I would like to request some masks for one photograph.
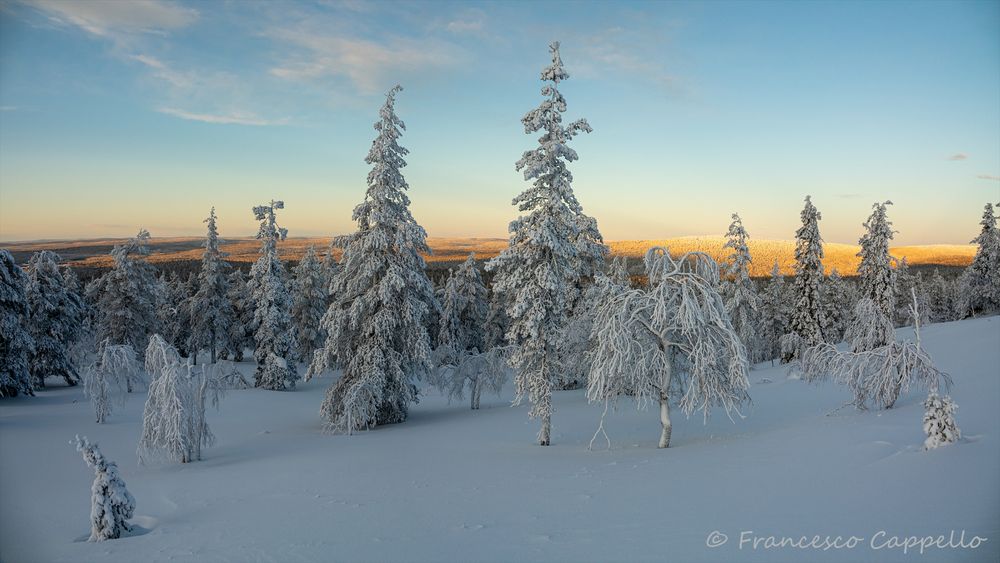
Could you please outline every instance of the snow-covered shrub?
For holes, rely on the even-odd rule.
[[[248,288],[255,306],[253,320],[255,347],[254,356],[257,366],[255,373],[255,386],[270,390],[283,390],[294,389],[297,378],[297,358],[291,315],[291,301],[285,278],[285,272],[277,251],[277,242],[286,239],[287,229],[278,227],[276,223],[276,210],[284,208],[284,202],[272,200],[269,204],[254,207],[253,212],[260,225],[257,236],[262,242],[260,256],[252,267]]]
[[[124,406],[127,391],[142,382],[140,368],[135,352],[130,345],[112,345],[106,342],[101,347],[95,360],[83,370],[84,392],[90,399],[94,408],[97,423],[103,423],[112,412],[114,403]]]
[[[562,114],[566,109],[566,101],[558,89],[559,83],[569,77],[562,64],[558,41],[549,45],[553,63],[542,70],[541,79],[547,84],[542,88],[543,102],[521,119],[527,134],[542,131],[537,147],[524,152],[516,167],[532,185],[512,201],[519,211],[527,214],[511,222],[509,246],[487,264],[487,269],[496,272],[494,288],[505,305],[510,320],[507,342],[514,347],[510,359],[515,372],[516,405],[527,397],[532,406],[528,416],[542,420],[538,441],[541,446],[550,444],[553,387],[563,375],[562,360],[559,347],[570,309],[576,300],[584,279],[600,270],[594,265],[603,261],[607,251],[594,219],[585,215],[572,189],[572,176],[566,164],[578,159],[577,153],[567,145],[579,133],[592,131],[589,125],[583,118],[563,126]]]
[[[87,438],[78,435],[75,442],[77,451],[80,451],[87,465],[95,470],[95,478],[91,490],[91,532],[88,541],[101,541],[120,538],[123,534],[132,530],[128,520],[134,516],[136,501],[127,489],[124,480],[120,477],[116,463],[107,460],[100,451],[97,444],[89,442]]]
[[[395,97],[402,87],[396,86],[388,92],[375,126],[378,132],[365,161],[372,166],[364,201],[355,207],[353,217],[359,227],[355,233],[335,238],[335,244],[343,250],[342,261],[331,286],[331,304],[322,320],[322,328],[327,334],[325,345],[314,356],[307,379],[339,364],[343,375],[330,387],[319,411],[330,430],[349,433],[377,425],[397,423],[406,420],[410,403],[415,402],[418,396],[416,383],[432,369],[430,339],[427,328],[429,310],[436,305],[433,287],[426,274],[426,265],[421,253],[427,253],[426,233],[409,211],[408,185],[401,172],[407,150],[397,143],[406,125],[394,113]]]
[[[961,432],[956,423],[954,416],[957,407],[949,396],[941,396],[932,391],[924,402],[925,413],[923,419],[923,427],[927,437],[924,444],[924,449],[928,450],[953,443],[961,439]]]
[[[163,458],[183,463],[200,460],[202,446],[210,446],[215,440],[205,420],[205,403],[210,391],[210,382],[203,373],[193,372],[190,366],[182,365],[177,351],[158,335],[152,335],[145,356],[145,368],[152,378],[144,411],[142,433],[137,452],[140,463],[157,458]]]
[[[11,397],[19,394],[33,395],[33,384],[29,361],[34,351],[34,342],[28,329],[28,321],[30,312],[26,295],[28,280],[26,274],[15,262],[8,250],[0,248],[0,397]]]
[[[646,253],[646,269],[649,280],[649,289],[621,289],[600,308],[593,329],[597,344],[594,350],[587,394],[589,401],[615,402],[622,394],[634,398],[639,409],[656,400],[660,406],[661,432],[659,447],[668,448],[671,434],[670,403],[675,402],[687,416],[700,409],[707,418],[711,406],[722,406],[728,414],[737,413],[740,405],[749,401],[747,375],[749,367],[745,348],[730,321],[722,299],[716,288],[719,273],[717,263],[704,253],[688,253],[674,260],[665,248],[655,246]]]

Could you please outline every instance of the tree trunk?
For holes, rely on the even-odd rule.
[[[217,362],[216,337],[215,332],[213,329],[211,332],[211,363],[214,364]]]
[[[471,398],[471,406],[470,404],[472,410],[478,410],[480,403],[480,382],[478,378],[471,381],[471,388],[470,392]]]
[[[551,421],[551,417],[548,413],[542,416],[542,427],[539,433],[538,438],[540,446],[550,446]]]
[[[672,374],[672,354],[668,352],[668,360],[666,363],[666,370],[662,379],[659,397],[660,407],[660,419],[662,427],[661,435],[658,446],[660,448],[668,448],[671,436],[672,424],[670,419],[669,396],[669,392]]]

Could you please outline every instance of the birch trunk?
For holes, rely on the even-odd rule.
[[[668,448],[671,436],[672,424],[670,419],[669,392],[672,375],[672,354],[668,352],[668,359],[665,372],[662,379],[659,397],[660,403],[660,417],[662,428],[661,435],[658,446],[660,448]]]

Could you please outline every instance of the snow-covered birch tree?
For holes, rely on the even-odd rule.
[[[159,458],[185,463],[201,460],[201,447],[213,445],[214,439],[205,419],[205,401],[209,388],[209,382],[204,373],[192,373],[191,366],[183,365],[177,351],[158,335],[153,335],[145,353],[145,368],[151,377],[148,397],[144,408],[142,433],[137,451],[140,463]]]
[[[734,328],[745,346],[751,364],[764,359],[761,350],[761,302],[755,285],[749,276],[749,269],[752,259],[747,242],[749,237],[738,214],[734,213],[726,236],[727,240],[723,247],[732,250],[725,271],[725,281],[722,288],[725,304]]]
[[[795,277],[793,283],[793,302],[790,323],[790,333],[782,337],[782,360],[786,362],[799,357],[803,348],[817,345],[823,341],[822,330],[822,314],[820,290],[825,274],[822,262],[824,254],[818,223],[822,216],[811,201],[811,196],[806,196],[805,205],[800,215],[802,226],[796,231],[795,268]]]
[[[0,397],[12,397],[20,394],[33,396],[33,383],[29,361],[34,353],[34,342],[28,329],[30,314],[27,297],[28,276],[16,263],[7,249],[0,249]]]
[[[552,63],[541,71],[543,102],[521,119],[527,134],[542,132],[538,147],[524,152],[516,167],[532,185],[511,202],[523,215],[511,222],[509,246],[486,266],[495,273],[494,289],[504,301],[510,322],[506,340],[514,347],[510,359],[515,372],[515,405],[527,397],[532,406],[528,416],[542,420],[537,442],[544,446],[551,442],[552,388],[563,374],[563,359],[559,351],[559,345],[571,306],[583,278],[594,274],[593,266],[599,254],[602,259],[607,252],[593,219],[586,216],[572,189],[572,176],[566,164],[578,159],[578,154],[566,144],[580,133],[592,131],[584,118],[563,126],[562,115],[566,109],[566,102],[558,87],[569,76],[563,66],[557,41],[550,45]]]
[[[127,392],[141,381],[140,368],[135,352],[130,345],[112,345],[105,342],[101,346],[94,361],[83,369],[84,391],[94,407],[96,423],[103,423],[111,413],[115,405],[124,406]]]
[[[687,416],[700,409],[706,418],[712,406],[722,406],[730,416],[749,400],[748,361],[745,348],[730,321],[722,298],[716,288],[720,270],[714,260],[702,253],[688,253],[675,260],[664,247],[653,247],[647,253],[645,258],[649,289],[621,289],[600,308],[593,329],[597,344],[593,353],[587,396],[591,402],[613,402],[623,395],[631,396],[641,409],[654,400],[659,404],[661,428],[659,448],[669,447],[672,429],[669,404],[676,403]]]
[[[806,349],[801,357],[799,366],[804,380],[817,381],[831,379],[848,386],[855,396],[851,403],[860,410],[867,409],[869,405],[882,409],[891,409],[899,396],[913,386],[935,393],[942,387],[951,387],[951,378],[936,367],[932,360],[921,347],[919,321],[914,328],[915,342],[901,342],[893,340],[880,347],[858,346],[855,351],[840,351],[833,344],[825,343]],[[891,332],[893,324],[880,313],[879,306],[868,297],[859,300],[859,306],[869,307],[873,314],[861,316],[872,319],[873,324],[880,323]],[[912,293],[912,313],[916,319],[920,315],[915,293]]]
[[[89,442],[87,438],[78,435],[75,442],[76,448],[82,455],[87,465],[95,470],[95,479],[91,488],[91,532],[88,541],[94,542],[120,538],[123,534],[132,530],[128,520],[134,516],[136,501],[127,489],[124,481],[119,474],[116,463],[107,460],[99,449],[97,444]]]
[[[399,423],[406,419],[410,404],[418,399],[416,383],[432,369],[430,338],[427,329],[428,312],[435,303],[434,289],[426,273],[426,265],[421,253],[430,253],[424,229],[414,219],[409,209],[408,185],[401,172],[408,151],[397,143],[406,125],[395,113],[396,95],[403,89],[397,85],[388,92],[374,127],[378,133],[365,160],[371,167],[364,201],[354,208],[353,217],[359,227],[355,233],[335,238],[334,243],[344,251],[330,290],[332,302],[321,323],[327,335],[324,347],[315,354],[307,378],[339,364],[343,375],[328,391],[319,411],[331,431],[350,433],[377,425]]]
[[[286,239],[287,229],[278,227],[276,223],[276,210],[284,208],[284,202],[272,200],[269,204],[254,207],[253,212],[260,225],[257,237],[261,242],[260,256],[252,267],[248,287],[255,307],[253,321],[255,346],[254,357],[257,364],[255,375],[255,386],[271,390],[283,390],[294,389],[297,377],[294,331],[290,315],[291,302],[285,278],[285,272],[277,251],[277,242]]]
[[[50,251],[42,251],[34,254],[29,262],[27,297],[30,312],[28,324],[35,347],[31,362],[31,370],[36,388],[44,388],[46,376],[62,377],[68,385],[76,385],[79,380],[78,367],[73,364],[70,353],[77,319],[77,303],[71,296],[65,286],[65,280],[58,266],[59,256]]]
[[[135,237],[122,244],[115,246],[111,253],[114,263],[111,270],[87,286],[87,293],[93,296],[92,300],[95,304],[95,341],[100,342],[107,341],[112,344],[129,344],[136,350],[144,350],[150,335],[159,329],[156,303],[158,294],[154,268],[143,258],[149,254],[148,244],[150,237],[148,230],[141,229]]]
[[[309,246],[300,262],[293,270],[294,276],[292,295],[291,316],[295,331],[299,357],[307,361],[311,361],[314,351],[323,346],[324,336],[320,326],[322,318],[328,306],[327,299],[329,293],[328,278],[321,263],[318,259],[313,246]]]
[[[226,349],[229,327],[234,321],[232,307],[229,297],[228,263],[224,260],[227,254],[221,251],[216,221],[215,207],[212,207],[209,217],[204,221],[207,225],[207,232],[202,259],[201,269],[198,275],[198,287],[190,302],[191,338],[193,354],[202,349],[209,349],[212,364],[216,363],[219,349]]]

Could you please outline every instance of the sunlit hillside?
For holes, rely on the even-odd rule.
[[[44,249],[58,252],[64,261],[80,267],[106,267],[111,265],[110,251],[121,239],[97,240],[7,244],[18,262],[25,263],[33,252]],[[722,248],[726,239],[720,237],[680,237],[671,239],[614,241],[608,242],[613,255],[622,255],[639,260],[650,246],[667,246],[673,254],[695,251],[705,252],[721,262],[730,253]],[[507,244],[506,239],[486,238],[429,238],[432,254],[426,257],[432,267],[449,265],[463,260],[472,252],[479,259],[487,259],[497,255]],[[898,258],[906,257],[910,265],[967,266],[975,255],[974,245],[921,245],[895,247],[890,251]],[[768,276],[774,263],[778,262],[784,274],[793,274],[794,240],[750,240],[750,248],[754,261],[750,271],[753,276]],[[152,240],[150,262],[157,263],[200,260],[202,239],[187,238],[156,238]],[[854,275],[859,261],[857,245],[828,243],[824,245],[825,255],[824,264],[828,272],[835,267],[841,275]],[[331,238],[291,238],[279,244],[279,252],[285,260],[298,260],[310,245],[314,245],[319,253],[325,253]],[[229,239],[222,246],[232,262],[251,262],[257,258],[259,242],[252,238]]]

